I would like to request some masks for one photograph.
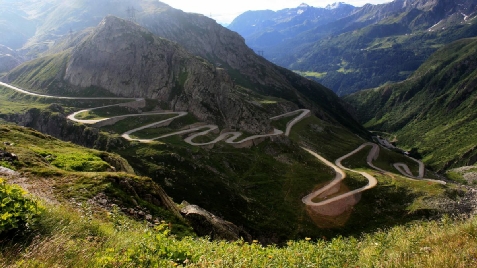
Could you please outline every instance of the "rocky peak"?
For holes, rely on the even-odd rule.
[[[234,93],[234,83],[227,73],[204,60],[191,54],[176,43],[156,36],[150,32],[136,24],[113,16],[107,16],[87,38],[74,49],[67,65],[64,79],[78,90],[94,87],[104,89],[118,96],[125,97],[140,97],[160,100],[168,103],[173,110],[190,112],[202,121],[221,125],[254,133],[263,133],[270,130],[268,117],[255,106],[245,101]]]
[[[329,4],[324,8],[330,10],[339,8],[344,5],[347,5],[343,2],[336,2],[332,4]]]

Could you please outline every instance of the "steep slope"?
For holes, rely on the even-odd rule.
[[[194,56],[170,41],[156,37],[149,32],[132,23],[111,16],[104,19],[96,29],[81,43],[74,50],[69,50],[57,56],[40,59],[29,65],[22,66],[6,76],[6,80],[15,80],[31,88],[47,88],[57,94],[83,95],[82,90],[96,88],[116,96],[155,99],[168,104],[172,110],[189,111],[202,121],[217,122],[225,127],[242,129],[251,132],[267,132],[267,118],[259,111],[258,107],[239,99],[238,95],[232,91],[234,87],[233,83],[225,72]],[[44,68],[46,64],[52,68],[49,72],[52,77],[40,77],[31,69],[37,67]]]
[[[290,39],[283,39],[272,46],[263,46],[259,49],[265,51],[265,56],[279,65],[302,72],[307,76],[315,79],[340,95],[345,95],[355,91],[378,86],[390,81],[401,81],[414,71],[438,48],[443,45],[462,38],[477,36],[477,28],[475,20],[477,2],[473,0],[450,1],[440,0],[432,1],[406,0],[396,0],[390,3],[375,5],[369,4],[354,10],[351,14],[321,26],[305,31]]]
[[[293,106],[310,108],[324,119],[341,124],[363,135],[368,135],[349,115],[340,103],[340,99],[329,90],[317,84],[270,63],[255,54],[247,47],[239,36],[227,30],[209,19],[200,20],[196,23],[204,23],[213,25],[210,35],[223,37],[214,51],[224,57],[225,62],[222,68],[190,54],[180,46],[164,39],[159,38],[130,22],[110,17],[94,31],[71,39],[72,47],[59,43],[65,51],[36,60],[15,69],[5,79],[27,88],[46,90],[50,93],[88,94],[101,92],[126,97],[142,97],[158,99],[172,109],[190,111],[201,120],[218,123],[225,127],[242,129],[254,133],[270,130],[266,123],[271,116],[265,116],[263,107],[258,102],[272,98],[293,102],[288,109]],[[202,31],[186,27],[184,32],[191,31],[190,39],[199,38]],[[178,20],[195,26],[197,15]],[[169,31],[176,34],[181,30],[175,24]],[[260,128],[258,122],[265,122],[265,127]],[[170,16],[160,17],[166,21],[170,20]],[[248,96],[246,101],[238,100],[244,96]],[[180,11],[172,10],[186,16],[187,14]],[[170,29],[164,24],[160,29]],[[249,89],[257,95],[250,94]],[[200,94],[200,98],[192,97]],[[208,46],[204,44],[206,52]],[[174,24],[174,19],[169,24]]]
[[[316,114],[325,115],[331,120],[336,120],[340,123],[357,131],[363,133],[362,128],[351,120],[341,105],[335,103],[341,101],[327,89],[318,84],[312,83],[279,68],[254,53],[251,49],[247,47],[242,37],[218,24],[213,20],[198,14],[184,13],[158,1],[150,0],[133,1],[129,0],[112,0],[104,1],[82,0],[72,3],[56,0],[31,0],[28,5],[22,6],[22,10],[29,14],[35,14],[34,18],[37,23],[36,33],[24,45],[23,51],[32,55],[49,55],[76,45],[84,35],[83,29],[97,25],[104,15],[110,14],[136,21],[155,34],[178,43],[189,52],[208,60],[216,67],[225,69],[235,84],[250,89],[262,95],[286,99],[295,103],[300,107],[312,108]],[[57,43],[63,44],[59,51]],[[27,88],[32,84],[22,84]]]
[[[430,57],[410,78],[403,82],[360,92],[344,98],[357,108],[359,118],[369,129],[395,133],[398,139],[398,143],[408,148],[417,148],[424,158],[425,162],[440,170],[465,165],[471,165],[477,162],[476,134],[475,129],[477,125],[476,101],[477,93],[476,89],[477,83],[477,39],[473,38],[458,41],[441,49]]]

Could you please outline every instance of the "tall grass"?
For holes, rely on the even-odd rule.
[[[5,267],[174,267],[178,266],[199,267],[473,267],[477,266],[477,218],[463,219],[453,219],[445,217],[437,221],[423,221],[363,235],[359,238],[349,237],[338,237],[328,241],[321,239],[314,241],[307,239],[299,241],[291,241],[281,247],[275,245],[263,246],[257,243],[215,241],[211,242],[207,239],[187,237],[180,239],[170,235],[170,226],[165,223],[152,227],[132,220],[115,211],[96,215],[90,214],[87,209],[82,210],[74,210],[63,207],[49,207],[37,225],[35,232],[26,237],[19,238],[9,241],[2,241],[0,248],[0,266]]]

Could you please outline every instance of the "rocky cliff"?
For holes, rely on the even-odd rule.
[[[215,123],[227,128],[239,129],[253,133],[264,133],[271,130],[268,121],[268,116],[259,110],[257,106],[246,101],[239,97],[234,90],[236,86],[228,74],[223,69],[217,68],[203,59],[189,53],[178,44],[156,36],[136,24],[108,15],[93,32],[65,56],[65,69],[59,68],[49,83],[61,88],[61,90],[80,95],[82,90],[90,88],[99,88],[120,97],[137,97],[153,99],[157,99],[167,103],[172,110],[187,111],[191,113],[201,121]],[[21,71],[15,72],[7,76],[7,80],[13,80],[32,70],[22,68]],[[31,81],[30,87],[36,83],[37,78],[33,77]]]

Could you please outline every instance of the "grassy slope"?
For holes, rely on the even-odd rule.
[[[202,149],[185,144],[181,137],[176,136],[164,139],[151,145],[133,143],[115,151],[126,158],[139,174],[150,177],[161,186],[178,202],[185,200],[197,204],[226,219],[246,228],[256,237],[264,241],[275,242],[307,236],[316,237],[326,236],[331,237],[341,234],[357,234],[364,230],[370,230],[416,219],[427,214],[428,208],[417,203],[413,206],[416,212],[409,214],[409,207],[418,196],[412,189],[413,183],[399,185],[385,180],[375,191],[366,192],[345,225],[335,229],[318,229],[307,213],[307,209],[301,202],[301,198],[318,186],[327,182],[335,176],[330,169],[299,148],[304,144],[329,159],[334,160],[359,146],[365,141],[352,133],[346,128],[312,116],[294,126],[290,139],[281,138],[274,142],[267,141],[250,149],[235,149],[222,143],[217,144],[213,150]],[[9,100],[18,103],[28,103],[32,106],[38,105],[39,109],[53,100],[26,96],[5,90],[5,95],[0,98],[7,108]],[[354,175],[345,180],[346,188],[355,189],[366,183],[361,177]],[[178,129],[185,124],[195,122],[195,118],[185,117],[172,123],[166,130]],[[123,120],[112,128],[106,130],[121,133],[129,127],[128,120]],[[77,105],[87,106],[86,102],[59,101],[62,105],[69,106],[68,110],[77,110]],[[160,133],[163,128],[137,133],[142,137]],[[384,209],[377,212],[373,207],[379,201]],[[94,116],[108,115],[106,111],[99,110]],[[387,157],[383,161],[383,165],[389,166],[389,160],[395,160]],[[266,105],[266,109],[272,109],[280,103]],[[438,196],[445,196],[445,192],[434,193]],[[284,127],[283,122],[277,122],[280,128]],[[11,113],[22,111],[16,108]],[[112,113],[121,112],[113,109]],[[424,208],[421,214],[420,207]]]
[[[47,210],[35,225],[25,232],[0,236],[0,265],[31,267],[49,265],[93,267],[102,266],[175,266],[187,263],[193,266],[221,267],[300,266],[313,265],[340,267],[348,265],[369,266],[436,265],[472,263],[476,255],[475,244],[476,224],[474,219],[463,223],[446,219],[439,222],[417,222],[407,227],[399,227],[363,236],[360,231],[372,231],[377,226],[385,227],[416,219],[416,200],[443,193],[444,187],[426,182],[416,183],[400,178],[388,178],[377,175],[381,185],[363,195],[361,203],[354,208],[347,227],[335,230],[321,230],[315,227],[307,217],[299,198],[320,181],[328,181],[332,173],[315,159],[297,148],[293,141],[265,142],[251,149],[234,149],[222,144],[210,151],[188,146],[182,142],[149,146],[138,144],[127,149],[132,165],[143,172],[155,172],[154,181],[169,178],[165,188],[177,198],[182,190],[186,198],[219,203],[222,214],[231,211],[248,220],[247,227],[260,230],[266,229],[278,235],[290,233],[282,238],[302,238],[295,242],[288,242],[281,247],[273,246],[263,247],[257,244],[210,242],[205,239],[171,236],[170,232],[183,235],[189,232],[166,211],[152,205],[140,197],[132,197],[121,181],[130,183],[138,193],[146,193],[157,186],[151,179],[119,172],[102,172],[102,164],[87,172],[70,170],[61,164],[55,164],[53,160],[69,158],[77,166],[91,166],[92,160],[106,163],[100,156],[118,157],[113,155],[62,142],[34,131],[14,126],[1,126],[1,141],[15,142],[7,148],[19,156],[20,161],[14,164],[15,168],[31,177],[45,182],[62,205],[47,205]],[[90,205],[86,201],[101,192],[125,207],[136,202],[154,215],[174,223],[160,225],[154,230],[145,224],[132,220],[116,210],[109,211]],[[319,133],[323,130],[316,125],[335,132],[340,131],[311,116],[297,126],[295,138],[307,134],[311,128]],[[361,142],[357,141],[330,151],[323,147],[323,152],[331,158],[333,154],[340,155]],[[449,239],[460,245],[457,252],[448,250]],[[367,169],[361,160],[352,167]],[[357,238],[335,236],[339,233],[352,234]],[[309,242],[302,240],[307,236],[314,238]],[[351,180],[348,186],[354,188],[356,183]],[[84,158],[70,158],[85,154]],[[318,238],[333,239],[328,242]],[[273,157],[280,157],[280,164]],[[311,144],[317,149],[319,144]]]
[[[462,221],[445,217],[438,221],[420,222],[405,226],[396,227],[361,236],[344,238],[340,237],[328,241],[321,239],[290,241],[282,247],[272,246],[264,247],[256,243],[250,244],[239,241],[234,243],[226,242],[211,242],[206,239],[178,238],[169,235],[169,226],[165,224],[152,228],[124,217],[116,212],[108,214],[104,212],[88,214],[88,210],[76,210],[66,206],[54,206],[50,205],[30,231],[22,234],[16,234],[12,241],[9,237],[1,236],[0,253],[0,266],[17,267],[43,267],[50,266],[73,267],[172,267],[180,266],[197,267],[365,267],[473,267],[477,265],[477,221],[476,217]]]
[[[0,86],[0,115],[21,114],[32,108],[44,109],[52,104],[58,104],[64,107],[66,113],[71,112],[86,108],[98,107],[115,104],[128,101],[114,100],[73,100],[48,98],[26,95],[15,91],[9,88]]]
[[[438,51],[407,80],[403,82],[365,91],[346,97],[346,100],[358,108],[358,115],[369,129],[392,132],[397,134],[399,145],[406,148],[417,147],[424,157],[424,161],[439,170],[451,167],[474,164],[477,156],[476,145],[477,135],[475,131],[477,124],[476,93],[475,88],[477,81],[477,53],[476,49],[477,39],[462,39]]]
[[[362,200],[354,209],[345,226],[329,229],[318,229],[306,212],[306,208],[301,202],[301,198],[319,185],[323,185],[334,177],[334,173],[328,168],[298,147],[302,145],[310,147],[330,160],[334,160],[358,147],[364,141],[343,128],[332,125],[315,117],[310,117],[295,125],[290,140],[284,138],[274,142],[266,141],[250,149],[235,149],[219,142],[212,150],[206,150],[191,146],[183,142],[180,137],[172,137],[151,145],[139,144],[116,152],[124,157],[143,175],[149,176],[163,187],[178,202],[184,200],[202,206],[226,219],[244,226],[256,237],[264,241],[280,241],[307,236],[314,237],[358,234],[365,230],[370,230],[407,222],[435,213],[434,208],[428,204],[426,200],[447,196],[446,187],[424,182],[411,182],[397,175],[395,179],[382,176],[376,172],[370,171],[380,178],[378,187],[363,194]],[[396,172],[391,167],[391,161],[409,162],[412,170],[417,173],[417,165],[401,156],[390,152],[383,152],[379,163],[387,170]],[[347,188],[354,189],[363,186],[367,181],[357,175],[350,174],[349,179],[344,180]],[[380,204],[379,210],[375,206],[376,202]],[[368,170],[365,166],[359,166]]]
[[[74,204],[84,204],[96,196],[103,193],[111,200],[115,200],[116,204],[126,208],[134,208],[138,205],[149,212],[155,217],[178,223],[178,230],[190,234],[189,230],[169,211],[152,203],[146,196],[150,195],[160,198],[162,189],[149,178],[136,176],[132,167],[122,158],[115,154],[89,149],[69,143],[61,141],[28,128],[0,124],[0,142],[3,146],[4,142],[13,144],[5,147],[8,151],[17,155],[19,160],[7,166],[23,173],[25,177],[35,178],[30,184],[40,183],[44,192],[52,193],[53,197],[63,203]]]

